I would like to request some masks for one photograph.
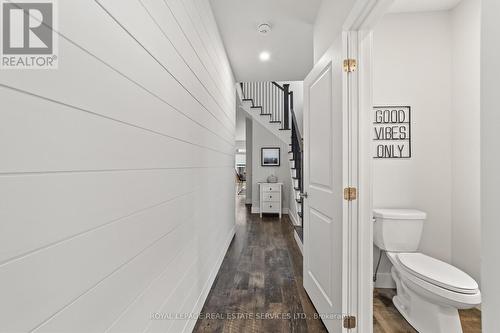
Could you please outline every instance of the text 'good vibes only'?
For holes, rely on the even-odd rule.
[[[375,152],[375,158],[407,158],[411,157],[411,124],[410,107],[375,107],[374,130]]]

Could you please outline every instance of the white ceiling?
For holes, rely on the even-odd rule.
[[[455,7],[462,0],[395,0],[392,6],[390,11],[393,13],[413,12],[434,11],[449,10]]]
[[[321,0],[210,0],[231,64],[237,81],[262,81],[266,80],[285,81],[303,80],[312,67],[313,63],[313,25]],[[262,23],[269,23],[273,30],[266,35],[261,35],[257,30],[257,26]],[[271,59],[267,62],[261,62],[258,55],[263,51],[268,51],[271,55]]]

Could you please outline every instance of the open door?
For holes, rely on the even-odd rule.
[[[344,188],[349,186],[348,172],[349,168],[348,101],[349,94],[348,75],[344,70],[344,61],[347,48],[347,34],[338,38],[305,79],[304,86],[304,229],[304,286],[329,332],[340,332],[356,324],[352,317],[345,317],[349,312],[348,304],[349,300],[349,250],[347,227],[350,213],[349,202],[344,199]]]

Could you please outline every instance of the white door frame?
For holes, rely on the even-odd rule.
[[[394,0],[357,0],[352,10],[345,21],[343,28],[349,39],[348,48],[345,52],[346,57],[356,59],[358,64],[357,69],[349,77],[348,82],[350,94],[348,101],[350,147],[349,152],[349,185],[358,188],[357,200],[351,206],[348,232],[343,234],[350,239],[349,259],[350,263],[349,278],[350,284],[346,309],[349,314],[355,315],[357,319],[356,328],[348,332],[373,333],[373,255],[372,192],[372,139],[371,135],[372,115],[372,30],[382,16],[386,14]]]

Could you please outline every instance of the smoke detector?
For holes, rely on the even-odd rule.
[[[258,26],[258,32],[264,35],[270,33],[271,29],[271,28],[270,24],[266,23],[263,23]]]

